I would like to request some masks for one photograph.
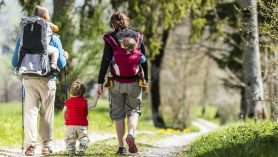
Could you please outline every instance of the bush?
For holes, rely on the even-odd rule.
[[[250,156],[255,157],[271,157],[277,156],[278,152],[278,124],[273,122],[258,122],[257,124],[248,122],[250,123],[235,124],[223,129],[216,132],[211,133],[208,135],[200,138],[191,145],[187,154],[191,157],[239,157],[243,156],[248,157]]]

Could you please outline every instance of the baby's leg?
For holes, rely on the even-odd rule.
[[[47,48],[48,53],[51,57],[51,67],[55,69],[57,69],[57,62],[59,54],[59,53],[58,49],[54,47],[49,45]]]
[[[78,128],[75,126],[67,126],[66,129],[66,138],[65,138],[67,153],[68,151],[69,155],[75,155],[75,149],[76,149],[75,147],[76,141],[78,137],[76,136],[77,130]]]
[[[89,142],[88,131],[88,127],[84,126],[79,126],[78,133],[78,140],[80,143],[79,147],[80,149],[79,155],[80,153],[80,155],[84,155],[86,150],[88,147]]]

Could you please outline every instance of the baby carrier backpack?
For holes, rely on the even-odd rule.
[[[113,50],[113,58],[111,66],[111,72],[113,76],[113,77],[127,79],[133,79],[137,77],[138,77],[140,60],[142,55],[141,50],[139,46],[140,40],[140,33],[137,33],[135,49],[131,52],[130,52],[123,48],[119,46],[119,45],[115,40],[110,34],[106,34],[103,39],[108,43],[109,43]]]
[[[51,70],[50,66],[50,62],[47,50],[47,45],[49,44],[47,38],[48,38],[47,27],[48,25],[45,20],[37,16],[30,16],[32,17],[27,17],[23,18],[20,24],[21,28],[20,35],[20,45],[18,53],[18,64],[15,71],[17,75],[38,76],[46,76],[50,74]]]

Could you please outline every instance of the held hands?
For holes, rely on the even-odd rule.
[[[101,96],[102,96],[104,91],[103,90],[103,84],[98,84],[97,91],[98,95]]]
[[[92,104],[92,108],[95,108],[97,105],[98,99],[99,101],[100,95],[97,93],[96,92],[94,99],[94,100]]]

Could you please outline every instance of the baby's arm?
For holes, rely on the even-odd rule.
[[[98,93],[97,92],[94,98],[93,103],[89,104],[91,103],[88,103],[88,108],[95,108],[100,97]]]
[[[67,109],[65,105],[62,111],[62,115],[64,119],[65,121],[66,119],[66,111]]]

